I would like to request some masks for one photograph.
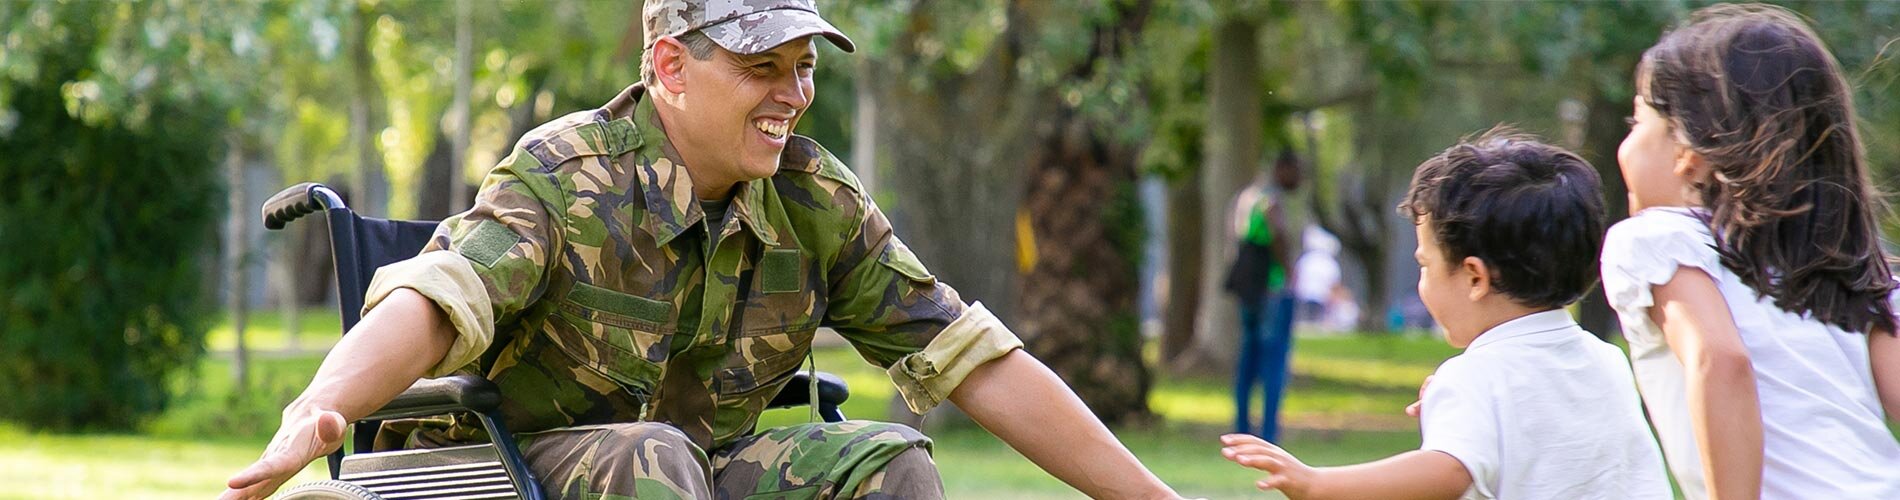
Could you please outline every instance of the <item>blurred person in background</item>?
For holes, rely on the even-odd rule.
[[[1284,150],[1275,161],[1270,176],[1263,174],[1240,193],[1235,204],[1235,230],[1239,237],[1235,260],[1226,277],[1223,288],[1237,297],[1241,324],[1240,353],[1235,370],[1236,432],[1253,434],[1270,441],[1277,439],[1279,407],[1287,376],[1294,316],[1296,272],[1291,265],[1295,238],[1287,221],[1285,202],[1299,186],[1301,177],[1297,156]],[[1249,414],[1252,390],[1256,383],[1262,388],[1262,421],[1256,433]]]

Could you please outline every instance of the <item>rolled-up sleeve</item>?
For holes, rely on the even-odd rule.
[[[1023,346],[1022,342],[998,319],[980,304],[976,303],[965,309],[965,313],[945,328],[921,351],[905,356],[887,370],[911,411],[921,415],[948,398],[949,394],[978,367]]]
[[[431,378],[446,375],[472,363],[496,341],[496,324],[511,321],[542,295],[553,250],[559,245],[559,218],[548,215],[560,212],[547,200],[559,200],[561,195],[539,169],[535,157],[519,149],[487,175],[471,209],[442,222],[423,251],[416,257],[380,268],[365,296],[365,315],[397,289],[410,288],[434,302],[449,318],[457,333],[449,351],[430,372]]]
[[[825,321],[871,362],[886,369],[910,410],[921,415],[942,402],[977,367],[1023,346],[1021,341],[981,304],[965,306],[955,291],[932,276],[908,248],[894,236],[886,217],[867,199],[857,236],[847,241],[834,272],[833,286]]]

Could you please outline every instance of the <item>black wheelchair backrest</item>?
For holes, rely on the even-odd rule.
[[[263,207],[264,224],[269,229],[279,229],[300,217],[321,211],[326,215],[332,244],[340,310],[344,331],[350,329],[359,321],[365,293],[376,271],[383,266],[413,257],[426,245],[439,223],[434,221],[391,220],[360,216],[352,212],[332,189],[318,183],[303,183],[286,189],[273,196]]]

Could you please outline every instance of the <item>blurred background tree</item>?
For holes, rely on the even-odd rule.
[[[192,33],[138,5],[74,3],[25,6],[10,3],[0,9],[7,40],[0,57],[0,175],[0,239],[5,249],[0,269],[0,373],[0,418],[56,429],[128,427],[166,406],[170,376],[194,364],[203,351],[203,337],[214,310],[203,274],[216,266],[203,252],[215,248],[216,224],[223,210],[218,158],[232,124],[225,97],[190,74],[202,54]]]

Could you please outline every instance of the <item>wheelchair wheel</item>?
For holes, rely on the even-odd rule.
[[[278,496],[278,500],[384,500],[381,496],[365,488],[348,482],[333,480],[323,480],[299,485]]]

